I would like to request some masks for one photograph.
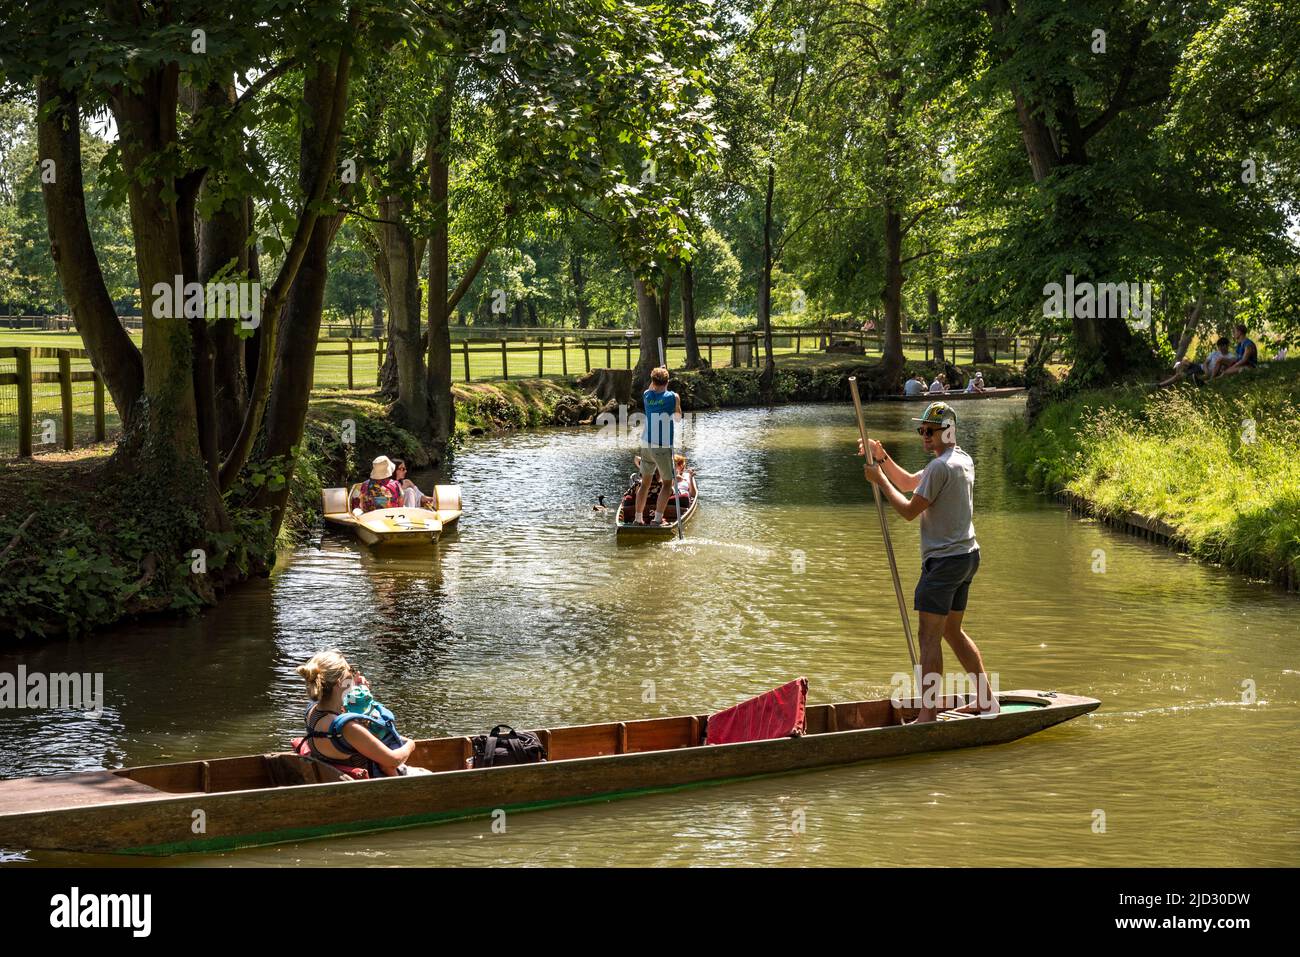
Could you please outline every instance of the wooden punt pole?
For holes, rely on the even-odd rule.
[[[879,486],[872,482],[872,486],[876,508],[880,523],[885,552],[887,556],[909,654],[913,668],[914,674],[919,670],[919,664],[914,644],[909,615],[906,606],[888,527],[886,514]],[[849,377],[849,382],[865,457],[870,455],[870,450],[856,377]]]

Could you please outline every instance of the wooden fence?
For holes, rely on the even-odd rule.
[[[35,384],[57,383],[60,388],[61,427],[58,444],[64,450],[73,450],[75,442],[74,427],[73,383],[93,382],[93,435],[96,442],[105,441],[107,436],[105,386],[97,372],[82,370],[72,371],[72,360],[89,358],[84,350],[10,347],[0,349],[0,359],[14,359],[16,370],[11,373],[0,373],[0,386],[15,386],[17,391],[17,447],[19,457],[32,456],[35,418],[33,395]],[[58,363],[58,371],[33,371],[33,361],[42,358],[56,358]]]

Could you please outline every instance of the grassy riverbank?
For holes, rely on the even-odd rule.
[[[1099,514],[1117,516],[1130,512],[1168,524],[1192,554],[1255,576],[1281,581],[1300,576],[1300,403],[1300,361],[1292,360],[1197,387],[1189,385],[1161,391],[1127,389],[1086,393],[1046,406],[1031,427],[1019,421],[1008,428],[1008,462],[1013,472],[1044,492],[1071,492],[1089,501]]]

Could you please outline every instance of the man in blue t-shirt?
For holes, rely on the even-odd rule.
[[[675,435],[675,423],[680,420],[681,410],[680,396],[668,389],[669,374],[667,368],[659,367],[651,372],[650,387],[642,394],[646,422],[642,437],[639,467],[642,479],[637,489],[634,524],[644,524],[644,512],[651,479],[657,469],[662,480],[652,524],[664,524],[664,511],[672,491],[672,479],[674,475],[673,446]]]
[[[1236,324],[1234,328],[1234,337],[1237,341],[1235,360],[1230,362],[1221,364],[1220,375],[1234,374],[1254,368],[1258,365],[1258,354],[1257,345],[1247,336],[1247,327],[1243,324]]]

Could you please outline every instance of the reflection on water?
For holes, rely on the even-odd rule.
[[[615,548],[611,514],[591,510],[600,493],[612,503],[631,470],[631,451],[602,444],[590,430],[562,430],[474,442],[455,463],[467,507],[460,529],[431,550],[380,556],[332,532],[285,557],[270,580],[251,583],[197,621],[148,623],[0,659],[0,670],[104,671],[106,714],[8,712],[0,716],[0,775],[17,775],[281,749],[300,726],[305,701],[294,667],[320,648],[337,646],[362,667],[407,734],[479,733],[496,723],[541,726],[715,710],[803,673],[815,702],[882,696],[908,663],[869,489],[861,477],[851,407],[793,406],[702,415],[690,451],[704,498],[686,539]],[[1068,515],[1062,508],[1011,485],[1002,475],[999,429],[1024,403],[1000,399],[959,406],[959,441],[977,461],[976,526],[984,554],[966,623],[1005,690],[1059,688],[1102,698],[1102,711],[1013,744],[513,816],[503,836],[479,821],[182,859],[185,863],[524,864],[1300,864],[1300,781],[1296,729],[1300,691],[1297,599]],[[907,468],[924,464],[907,405],[869,405],[868,426]],[[908,592],[920,569],[916,528],[894,516],[891,530]],[[1106,550],[1106,573],[1092,573],[1098,548]],[[1105,812],[1106,833],[1093,833],[1097,810]],[[34,854],[52,863],[86,858]],[[1258,701],[1241,703],[1251,681]]]

